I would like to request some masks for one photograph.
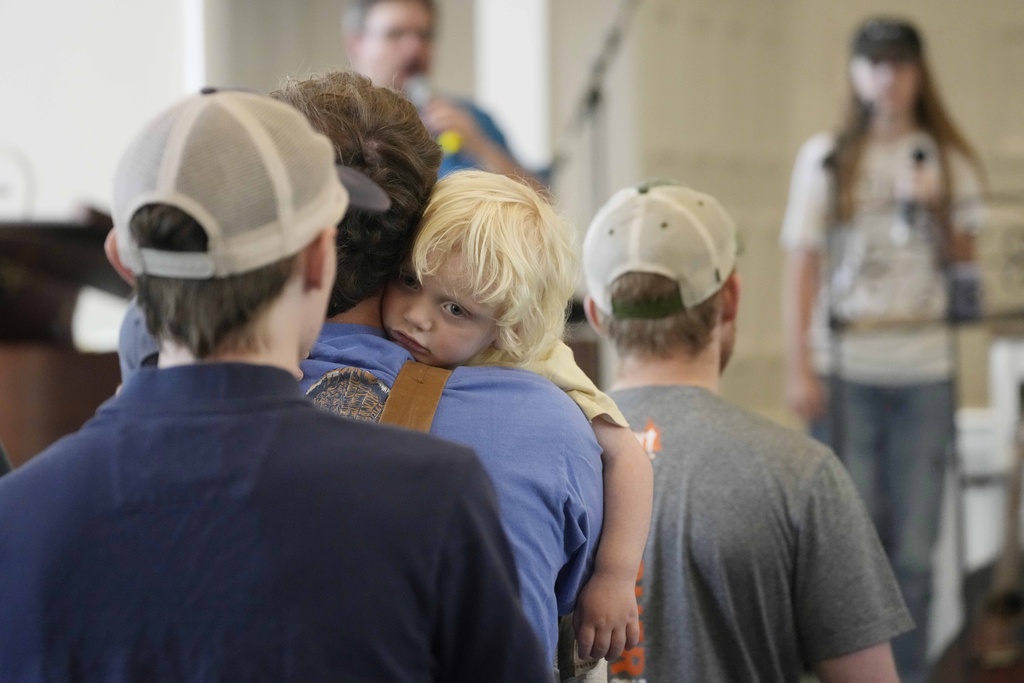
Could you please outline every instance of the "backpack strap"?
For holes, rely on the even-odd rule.
[[[400,370],[392,387],[380,417],[380,423],[393,425],[424,432],[429,431],[442,393],[448,378],[451,374],[451,370],[433,367],[413,361],[407,361]]]

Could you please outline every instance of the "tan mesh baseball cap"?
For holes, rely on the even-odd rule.
[[[717,200],[710,196],[684,186],[664,181],[652,181],[639,186],[620,190],[598,211],[590,225],[583,244],[583,266],[587,289],[599,309],[620,318],[658,318],[702,303],[718,291],[735,268],[737,251],[736,225]],[[679,289],[679,300],[652,307],[617,306],[611,297],[611,285],[622,275],[630,272],[654,273],[675,281]]]
[[[305,117],[293,107],[258,94],[240,91],[219,91],[192,96],[158,115],[132,140],[120,161],[114,181],[113,213],[119,253],[123,263],[135,273],[186,279],[218,278],[248,272],[292,255],[308,245],[320,231],[338,223],[350,205],[373,211],[385,211],[391,204],[382,189],[356,170],[335,166],[333,147],[327,138],[313,129]],[[208,243],[206,252],[177,252],[139,247],[129,231],[130,219],[141,206],[158,203],[171,205],[190,215],[207,233]]]

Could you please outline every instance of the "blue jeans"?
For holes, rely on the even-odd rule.
[[[811,426],[812,435],[833,447],[846,466],[872,518],[891,563],[905,600],[917,627],[891,641],[901,678],[904,682],[925,681],[927,673],[926,654],[932,579],[932,554],[937,538],[945,471],[954,443],[954,399],[952,382],[947,381],[899,386],[870,385],[834,379],[829,384],[830,410],[836,414],[821,419]],[[840,443],[831,443],[834,430]]]

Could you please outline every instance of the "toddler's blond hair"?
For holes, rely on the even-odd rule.
[[[498,345],[514,365],[529,362],[563,336],[567,304],[574,291],[578,270],[578,263],[571,226],[555,210],[547,200],[526,184],[501,175],[479,171],[460,171],[438,181],[426,209],[412,251],[412,266],[418,277],[443,273],[454,276],[455,295],[469,293],[473,300],[495,308],[498,328]],[[453,256],[461,258],[461,273],[445,272],[446,261]]]

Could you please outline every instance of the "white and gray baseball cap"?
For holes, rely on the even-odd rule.
[[[684,186],[665,181],[650,181],[639,186],[620,190],[599,210],[590,225],[583,243],[583,266],[588,293],[601,311],[619,318],[658,318],[699,305],[718,292],[735,268],[737,251],[736,225],[717,200],[710,196]],[[679,297],[646,305],[627,304],[616,305],[611,296],[612,285],[620,276],[631,272],[650,273],[663,276],[678,284]]]
[[[295,254],[309,244],[322,229],[337,224],[349,206],[384,212],[391,204],[383,190],[360,172],[335,165],[333,147],[328,138],[313,129],[306,118],[293,107],[256,93],[229,90],[208,92],[187,98],[155,117],[133,140],[121,158],[115,176],[112,210],[120,259],[133,273],[185,279],[220,278],[257,269]],[[208,239],[206,252],[180,252],[139,247],[128,228],[132,217],[140,207],[157,203],[171,205],[185,212],[205,230]]]

